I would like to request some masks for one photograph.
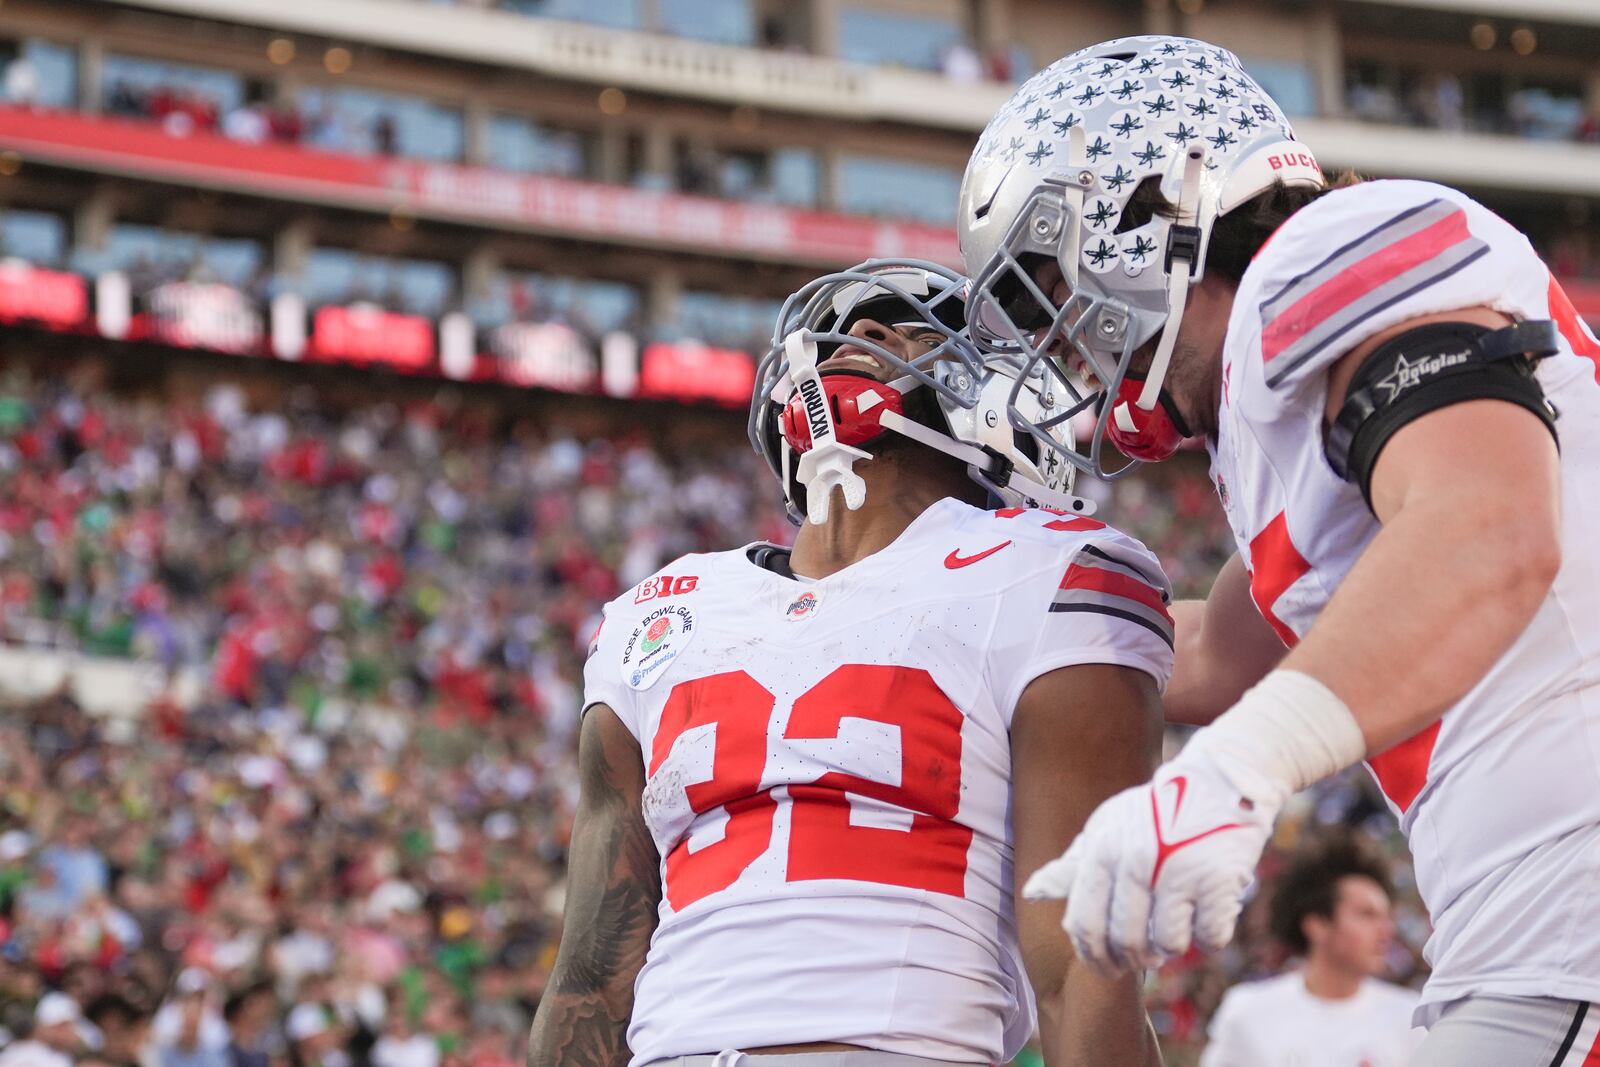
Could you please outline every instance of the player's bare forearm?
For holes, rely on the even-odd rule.
[[[1339,588],[1313,629],[1282,665],[1318,677],[1351,708],[1371,752],[1379,752],[1425,727],[1468,692],[1511,647],[1541,606],[1560,566],[1559,466],[1555,446],[1543,424],[1521,408],[1495,401],[1473,401],[1435,411],[1399,430],[1381,455],[1373,479],[1373,505],[1384,525]]]
[[[1036,680],[1024,693],[1012,722],[1014,864],[1019,887],[1036,868],[1059,855],[1077,834],[1090,813],[1107,797],[1147,780],[1159,757],[1163,715],[1153,679],[1136,669],[1104,665],[1061,668]],[[1160,1067],[1159,1051],[1143,1007],[1139,982],[1133,976],[1105,977],[1078,963],[1061,928],[1062,906],[1059,901],[1025,901],[1019,895],[1016,904],[1020,945],[1039,1006],[1041,1042],[1047,1067],[1082,1067],[1114,1063],[1131,1067]]]
[[[1174,674],[1162,698],[1166,721],[1189,725],[1206,725],[1231,706],[1282,659],[1286,648],[1256,607],[1250,592],[1250,576],[1237,553],[1224,564],[1206,601],[1178,601],[1171,606],[1176,635]]]
[[[1111,978],[1095,974],[1087,965],[1074,961],[1069,967],[1061,1002],[1051,1027],[1057,1038],[1054,1049],[1047,1049],[1045,1067],[1097,1067],[1113,1063],[1135,1067],[1162,1067],[1159,1045],[1142,1000],[1142,971]],[[1041,1008],[1041,1029],[1045,1024],[1045,1016]]]
[[[581,795],[570,849],[563,934],[557,959],[532,1027],[527,1067],[625,1067],[631,1057],[625,1036],[633,1005],[633,988],[656,924],[660,892],[658,855],[642,816],[643,765],[638,745],[609,708],[597,706],[586,715],[580,743]]]

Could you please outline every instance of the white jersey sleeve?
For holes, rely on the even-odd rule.
[[[1229,329],[1247,325],[1258,331],[1266,402],[1299,408],[1307,391],[1323,392],[1327,368],[1369,338],[1417,316],[1481,305],[1502,308],[1516,278],[1535,255],[1526,238],[1503,220],[1451,189],[1423,181],[1389,180],[1368,182],[1330,193],[1291,217],[1263,248],[1249,272],[1254,284],[1242,292]]]
[[[623,651],[623,645],[630,635],[628,628],[615,618],[617,602],[611,602],[602,609],[602,620],[590,641],[584,672],[583,710],[585,714],[596,704],[608,705],[632,735],[643,744],[644,740],[633,691],[625,683],[619,665]]]
[[[990,651],[991,682],[1009,718],[1028,683],[1055,669],[1084,664],[1106,664],[1129,667],[1148,673],[1163,690],[1171,676],[1174,658],[1174,629],[1169,609],[1171,586],[1156,557],[1137,540],[1088,518],[1059,518],[1050,512],[1032,511],[1012,520],[1053,535],[1054,544],[1039,554],[1028,580],[1016,584],[1005,596]]]

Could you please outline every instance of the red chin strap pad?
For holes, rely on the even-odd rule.
[[[1108,437],[1127,457],[1144,462],[1158,462],[1171,458],[1179,448],[1185,438],[1166,406],[1165,397],[1150,411],[1135,406],[1143,387],[1143,381],[1124,377],[1116,394],[1107,401],[1115,405],[1108,423]],[[1131,428],[1126,428],[1124,422],[1131,422]]]
[[[831,408],[837,440],[844,445],[858,447],[871,441],[885,431],[880,422],[881,413],[888,410],[904,415],[902,395],[895,389],[874,379],[844,371],[822,375],[823,391]],[[780,424],[783,437],[796,454],[805,454],[812,446],[811,432],[802,397],[797,390],[781,412]]]

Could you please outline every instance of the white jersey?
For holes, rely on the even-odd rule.
[[[644,814],[663,860],[660,920],[637,984],[629,1038],[635,1066],[661,1058],[780,1044],[835,1042],[964,1063],[1005,1062],[1033,1030],[1033,1003],[1021,966],[1012,908],[1009,727],[1016,701],[1029,681],[1056,668],[1083,663],[1119,664],[1148,672],[1164,687],[1173,665],[1166,578],[1145,547],[1091,519],[1016,509],[988,513],[949,498],[927,509],[890,546],[820,581],[787,578],[752,561],[749,549],[687,556],[609,605],[585,670],[586,704],[608,704],[638,740],[647,766]]]
[[[1433,968],[1418,1019],[1431,1023],[1443,1003],[1475,992],[1600,1000],[1600,931],[1594,887],[1600,877],[1600,504],[1600,348],[1523,235],[1458,191],[1423,181],[1375,181],[1331,193],[1292,216],[1258,255],[1241,281],[1227,330],[1219,433],[1212,445],[1212,474],[1251,578],[1252,596],[1265,617],[1289,646],[1305,635],[1379,527],[1356,486],[1338,479],[1323,455],[1323,424],[1329,366],[1364,340],[1416,316],[1484,304],[1518,320],[1556,320],[1564,338],[1563,351],[1538,363],[1537,377],[1556,412],[1561,453],[1563,566],[1543,606],[1516,644],[1440,722],[1368,761],[1399,819],[1414,854],[1418,885],[1436,927],[1424,954]]]
[[[1424,1032],[1412,1029],[1411,1018],[1419,997],[1414,991],[1372,979],[1365,980],[1354,996],[1338,1001],[1313,996],[1306,988],[1302,973],[1297,971],[1266,980],[1237,986],[1227,991],[1209,1027],[1209,1041],[1199,1067],[1406,1067]]]

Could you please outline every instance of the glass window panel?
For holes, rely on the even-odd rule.
[[[310,88],[301,92],[301,110],[307,126],[306,140],[317,147],[357,154],[388,154],[427,159],[450,161],[461,159],[464,142],[464,121],[461,112],[422,98],[364,89],[346,88]]]
[[[839,31],[839,55],[841,59],[870,64],[890,64],[923,69],[939,69],[944,50],[963,38],[962,32],[952,20],[938,17],[851,7],[840,12]]]
[[[802,206],[814,206],[817,201],[819,181],[819,163],[815,153],[803,148],[785,148],[773,152],[771,158],[771,182],[775,198],[779,203]]]
[[[947,225],[954,221],[961,176],[958,170],[937,165],[878,157],[844,156],[839,159],[837,175],[838,206],[847,212],[910,219]]]
[[[1006,51],[1006,72],[1011,82],[1018,84],[1032,76],[1037,70],[1030,51],[1024,44],[1012,44]]]
[[[611,331],[633,327],[642,303],[642,294],[637,286],[622,282],[531,273],[509,272],[499,280],[495,297],[497,317],[505,321],[542,322],[561,322],[596,336]]]
[[[34,211],[7,211],[0,215],[0,258],[20,258],[39,265],[56,267],[64,261],[67,251],[67,221],[60,216]]]
[[[227,71],[108,53],[104,59],[102,79],[102,106],[111,113],[160,118],[171,108],[194,103],[209,105],[215,112],[224,112],[239,106],[245,95],[244,78]]]
[[[722,155],[719,162],[720,194],[726,197],[739,200],[766,199],[766,190],[763,176],[766,161],[757,153],[730,153]]]
[[[585,22],[616,28],[631,29],[643,29],[643,22],[640,0],[505,0],[504,7],[531,15]]]
[[[1243,59],[1247,71],[1289,116],[1309,116],[1318,113],[1315,81],[1310,69],[1303,64],[1251,59]]]
[[[496,115],[491,117],[488,130],[487,161],[489,165],[500,169],[530,173],[548,173],[568,177],[582,177],[589,173],[591,138],[577,131],[551,128],[518,116]]]
[[[262,266],[265,255],[262,244],[249,239],[214,237],[144,225],[123,223],[113,226],[108,236],[105,254],[105,264],[133,275],[136,287],[179,278],[220,281],[242,288],[250,284]]]
[[[660,27],[664,32],[679,36],[735,45],[748,46],[755,44],[756,26],[750,0],[658,0]]]
[[[770,335],[782,304],[780,300],[734,296],[718,292],[687,290],[679,296],[677,326],[685,335],[714,345],[746,348],[763,344]]]
[[[453,288],[453,274],[449,266],[438,261],[371,256],[343,249],[317,248],[310,253],[300,290],[311,304],[369,302],[413,314],[438,315],[447,308]]]
[[[77,86],[76,51],[70,47],[38,39],[27,39],[5,50],[3,69],[0,73],[0,97],[9,102],[52,108],[70,108],[76,104]]]

